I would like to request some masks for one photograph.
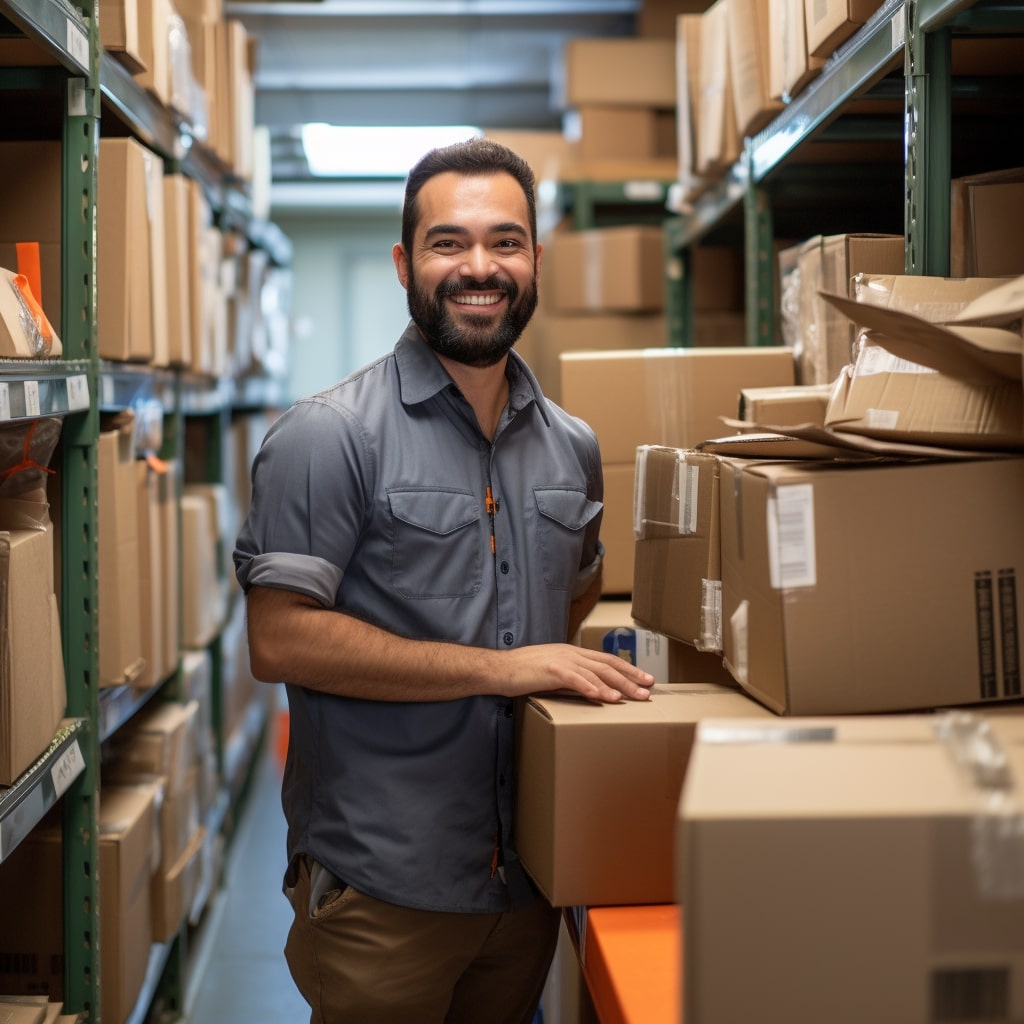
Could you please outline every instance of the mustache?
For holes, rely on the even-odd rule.
[[[444,298],[460,292],[475,291],[500,291],[511,299],[515,298],[519,292],[515,283],[493,275],[481,281],[471,280],[461,281],[447,280],[440,283],[435,292],[437,298]]]

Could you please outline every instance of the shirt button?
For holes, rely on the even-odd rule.
[[[510,570],[510,566],[508,561],[503,560],[500,564],[500,571],[504,574],[508,574]]]
[[[511,646],[514,642],[514,636],[512,632],[506,631],[503,635],[503,643],[507,646]]]

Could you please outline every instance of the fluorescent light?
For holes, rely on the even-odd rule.
[[[419,159],[431,149],[483,135],[482,129],[468,126],[408,127],[366,127],[338,126],[322,123],[309,123],[302,126],[302,141],[310,172],[316,177],[404,178]]]

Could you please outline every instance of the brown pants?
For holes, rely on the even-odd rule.
[[[284,951],[296,986],[312,1008],[312,1024],[531,1024],[556,946],[559,913],[540,899],[521,911],[487,914],[430,912],[399,907],[366,896],[348,887],[331,893],[311,915],[309,909],[311,859],[302,856],[292,898],[295,916]]]

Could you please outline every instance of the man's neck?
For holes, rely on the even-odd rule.
[[[493,441],[501,415],[508,401],[509,387],[506,373],[507,355],[497,363],[488,367],[471,367],[438,355],[441,362],[475,412],[481,430],[488,439]]]

